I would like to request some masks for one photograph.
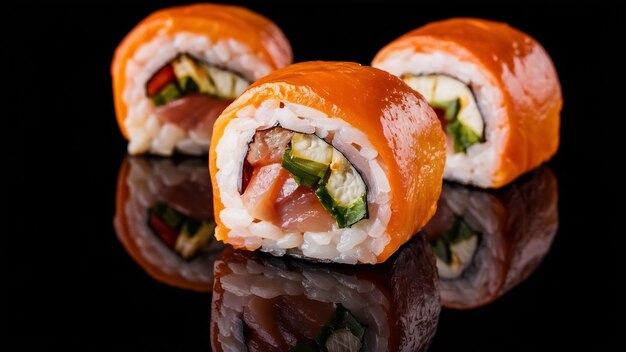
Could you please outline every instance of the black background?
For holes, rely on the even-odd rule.
[[[188,350],[209,350],[210,295],[182,291],[152,281],[127,255],[114,234],[112,224],[116,178],[127,145],[118,130],[114,115],[109,67],[115,46],[136,23],[155,10],[172,4],[161,0],[135,3],[109,3],[46,5],[23,3],[17,8],[2,8],[3,40],[3,101],[10,106],[1,116],[10,126],[2,129],[4,138],[3,171],[9,175],[2,192],[6,208],[3,254],[8,272],[7,322],[9,350]],[[271,18],[283,29],[293,46],[296,61],[320,59],[369,63],[378,49],[399,35],[430,21],[457,16],[474,16],[508,22],[539,40],[553,58],[561,80],[564,98],[560,151],[549,164],[559,179],[560,228],[550,253],[534,275],[492,305],[466,312],[443,310],[432,350],[595,350],[616,349],[616,276],[616,237],[624,235],[617,227],[620,176],[609,171],[624,158],[612,153],[623,138],[623,103],[612,88],[625,62],[612,50],[625,42],[612,34],[624,21],[623,9],[597,4],[583,6],[517,2],[493,4],[420,2],[413,6],[389,2],[353,5],[258,2],[241,3]]]

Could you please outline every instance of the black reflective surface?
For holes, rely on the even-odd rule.
[[[304,277],[305,273],[356,280],[388,293],[389,307],[383,320],[397,334],[413,337],[415,350],[431,337],[428,328],[415,333],[398,325],[397,315],[407,311],[426,325],[437,323],[429,351],[468,350],[543,351],[616,350],[616,295],[618,247],[615,243],[624,230],[618,229],[621,182],[612,167],[624,157],[612,155],[623,123],[610,98],[614,69],[620,65],[619,58],[611,54],[613,28],[623,20],[623,10],[606,6],[550,7],[540,3],[527,3],[511,8],[475,4],[443,5],[425,3],[414,9],[391,3],[361,5],[358,15],[353,6],[332,4],[247,4],[277,22],[291,40],[297,61],[317,59],[358,61],[366,65],[380,47],[399,35],[428,21],[455,16],[477,16],[506,21],[536,37],[553,57],[564,91],[560,150],[548,165],[500,192],[486,192],[447,183],[443,195],[477,237],[475,250],[460,277],[463,285],[450,278],[439,281],[444,308],[423,315],[420,307],[435,296],[423,285],[405,292],[390,284],[397,274],[403,280],[420,271],[402,263],[401,256],[426,244],[417,238],[386,265],[373,270],[319,266],[230,251],[221,254],[211,246],[187,261],[174,253],[164,266],[133,251],[131,230],[124,236],[115,231],[116,205],[120,203],[119,186],[127,183],[123,168],[132,168],[114,118],[109,68],[114,48],[129,29],[149,13],[170,3],[145,2],[132,4],[46,5],[27,4],[6,10],[8,48],[3,52],[8,82],[5,153],[4,171],[10,176],[4,185],[6,220],[4,254],[8,275],[7,292],[8,350],[211,350],[211,327],[217,318],[212,309],[219,305],[218,297],[207,292],[213,271],[206,269],[220,254],[217,271],[236,260],[255,263],[271,275],[277,271]],[[474,200],[481,214],[495,214],[499,208],[508,216],[492,217],[501,229],[494,232],[484,217],[466,215],[471,210],[454,208],[454,199]],[[171,171],[183,167],[183,179],[193,179],[191,169],[201,169],[204,161],[177,160],[164,162]],[[140,241],[145,248],[166,249],[158,236]],[[136,159],[153,169],[163,160]],[[424,300],[405,304],[403,300],[415,293]],[[428,234],[430,242],[436,244],[437,234]],[[439,248],[444,258],[452,251]]]

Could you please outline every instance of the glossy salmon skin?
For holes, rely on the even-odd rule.
[[[306,106],[341,119],[365,134],[384,162],[391,190],[391,216],[387,229],[391,240],[377,257],[377,262],[383,262],[418,231],[431,217],[436,209],[436,203],[441,190],[446,144],[440,124],[434,112],[422,97],[396,77],[378,69],[347,62],[328,62],[317,61],[296,64],[277,70],[253,84],[223,112],[214,125],[209,164],[214,190],[214,209],[218,225],[216,233],[217,239],[228,242],[228,229],[218,217],[224,207],[215,175],[218,171],[216,148],[228,124],[237,118],[237,112],[251,105],[257,107],[266,100],[274,99]]]
[[[275,24],[268,19],[243,7],[207,3],[173,7],[157,11],[150,15],[133,28],[116,49],[111,67],[111,73],[113,77],[113,93],[118,124],[124,136],[128,139],[129,135],[124,124],[129,108],[122,98],[126,79],[126,65],[140,47],[154,38],[163,35],[170,35],[183,32],[204,36],[213,42],[223,39],[232,39],[250,48],[253,54],[259,56],[274,69],[288,65],[292,60],[291,47],[285,36]]]
[[[473,64],[488,77],[488,84],[497,87],[503,98],[504,118],[498,122],[506,137],[498,143],[498,153],[490,187],[497,188],[507,184],[519,176],[536,167],[553,156],[557,151],[559,143],[560,113],[562,106],[562,92],[556,70],[548,54],[538,42],[528,35],[504,23],[472,18],[456,18],[431,23],[403,35],[380,50],[371,64],[377,66],[395,52],[406,50],[424,54],[444,53]]]

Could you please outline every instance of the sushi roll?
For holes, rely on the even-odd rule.
[[[558,227],[557,192],[556,178],[548,168],[542,167],[506,187],[496,191],[488,191],[445,183],[436,214],[423,231],[430,241],[436,258],[443,307],[462,309],[476,308],[492,302],[523,281],[537,268],[550,248]]]
[[[176,163],[168,159],[148,159],[140,157],[127,158],[122,165],[119,175],[116,196],[116,209],[114,225],[118,238],[130,256],[154,279],[169,285],[185,289],[203,292],[210,292],[213,284],[213,262],[224,246],[215,240],[213,234],[215,226],[211,200],[212,196],[206,160],[187,160]]]
[[[128,150],[130,154],[150,153],[167,156],[177,151],[184,154],[199,155],[207,153],[214,121],[225,107],[254,81],[274,70],[292,63],[292,54],[290,44],[279,28],[270,20],[243,7],[213,4],[197,4],[164,9],[153,13],[133,28],[116,49],[111,67],[114,100],[118,124],[124,137],[129,141]]]
[[[214,195],[216,238],[237,247],[252,250],[260,249],[278,256],[286,254],[321,261],[355,264],[383,262],[424,225],[434,213],[440,191],[445,154],[445,139],[435,114],[425,101],[399,79],[381,70],[345,62],[306,62],[276,71],[255,83],[225,110],[215,124],[209,159]]]
[[[497,188],[503,186],[552,157],[556,153],[559,143],[559,130],[562,99],[560,84],[552,61],[541,45],[528,35],[503,23],[477,19],[459,18],[431,23],[406,34],[388,44],[374,58],[372,65],[400,77],[410,86],[421,93],[436,111],[446,133],[448,143],[446,164],[444,174],[445,179],[485,188]]]
[[[226,249],[215,263],[215,284],[212,299],[211,326],[211,342],[213,351],[394,351],[426,351],[436,331],[440,309],[439,292],[437,288],[437,276],[433,258],[428,245],[423,237],[417,236],[385,263],[372,267],[336,265],[322,266],[293,259],[275,258],[255,252]]]

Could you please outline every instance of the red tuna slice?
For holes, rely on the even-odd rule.
[[[289,175],[288,171],[283,168],[280,164],[271,164],[266,166],[261,167],[254,170],[249,183],[242,196],[245,207],[252,216],[258,219],[273,222],[278,218],[277,211],[275,203],[285,181]]]
[[[326,232],[330,230],[335,220],[322,205],[312,189],[305,186],[299,186],[294,192],[277,204],[277,210],[281,227],[285,232],[302,232],[306,231],[315,232]]]
[[[177,99],[163,106],[159,107],[155,110],[155,114],[161,123],[172,123],[187,131],[194,130],[202,140],[210,141],[214,122],[221,113],[232,101],[228,101],[212,98],[208,96],[199,94],[194,94]]]

